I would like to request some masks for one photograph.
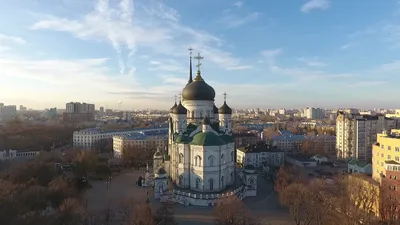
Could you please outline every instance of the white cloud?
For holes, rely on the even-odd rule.
[[[70,33],[76,37],[84,40],[101,41],[105,41],[111,45],[119,55],[120,66],[121,74],[134,67],[134,53],[140,48],[150,49],[157,54],[164,54],[170,56],[181,56],[187,54],[186,50],[188,46],[192,46],[198,51],[207,51],[217,55],[208,58],[210,60],[217,59],[213,62],[219,66],[224,66],[219,59],[227,55],[231,58],[226,60],[237,63],[233,66],[241,66],[241,62],[228,52],[222,50],[221,48],[223,41],[219,38],[205,31],[184,25],[180,20],[180,16],[176,10],[158,2],[146,1],[147,5],[141,5],[138,3],[133,7],[132,0],[123,0],[116,6],[111,4],[106,0],[98,0],[94,10],[77,19],[68,19],[55,16],[46,16],[46,18],[33,24],[31,29],[40,30],[50,30]]]
[[[244,66],[240,66],[232,67],[228,67],[227,70],[245,70],[253,68],[253,66],[246,65]]]
[[[219,20],[229,28],[233,28],[241,26],[254,21],[258,19],[260,15],[261,14],[257,12],[253,12],[243,16],[231,15],[227,15],[221,18],[223,19]]]
[[[327,64],[323,62],[320,61],[319,57],[301,57],[297,59],[302,62],[307,64],[308,66],[317,67],[323,67],[327,66]]]
[[[307,13],[313,10],[317,9],[324,10],[329,8],[331,3],[331,1],[329,0],[310,0],[304,4],[300,9],[302,12]]]
[[[244,3],[242,1],[238,1],[234,3],[234,7],[239,8],[241,8],[242,7]]]
[[[19,37],[7,35],[2,33],[0,33],[0,43],[8,43],[21,44],[25,44],[26,42],[25,40]]]
[[[347,87],[351,88],[368,87],[374,87],[386,84],[388,82],[386,81],[360,81],[362,82],[358,82],[352,83],[347,85]]]

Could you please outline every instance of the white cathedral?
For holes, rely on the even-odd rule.
[[[180,101],[170,109],[169,118],[169,128],[168,151],[163,154],[158,150],[154,155],[154,172],[155,174],[154,185],[155,196],[157,199],[162,192],[167,191],[168,181],[168,177],[172,181],[175,186],[193,193],[218,193],[235,183],[235,141],[232,135],[232,109],[226,104],[226,94],[224,94],[224,104],[218,109],[215,104],[215,92],[213,88],[205,82],[201,74],[200,68],[203,57],[199,55],[193,58],[198,60],[196,77],[192,80],[192,57],[190,57],[190,70],[189,81],[183,89]]]

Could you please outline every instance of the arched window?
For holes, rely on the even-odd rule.
[[[196,157],[195,155],[195,166],[201,166],[201,157],[197,155]]]
[[[213,191],[214,184],[214,180],[212,178],[210,179],[209,180],[209,190],[212,191]]]
[[[208,159],[209,161],[209,166],[212,167],[214,166],[214,161],[215,157],[211,155],[211,157],[210,155]]]
[[[231,158],[232,163],[234,160],[234,152],[232,150],[231,154],[230,152]]]
[[[200,182],[201,182],[199,178],[196,178],[195,188],[198,189],[200,188]]]
[[[225,186],[224,177],[222,175],[221,180],[221,187],[224,187]]]
[[[224,164],[225,164],[225,157],[223,153],[221,156],[221,163],[220,161],[221,165]]]
[[[180,153],[179,156],[179,163],[183,163],[183,159],[184,157],[182,153]]]
[[[249,180],[249,184],[250,188],[253,188],[254,190],[255,186],[255,181],[253,177],[252,176]]]
[[[231,180],[232,184],[234,180],[234,172],[231,172],[230,176]]]
[[[180,175],[179,178],[179,186],[183,186],[184,182],[184,179],[182,175]]]

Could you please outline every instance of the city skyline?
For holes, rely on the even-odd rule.
[[[202,76],[216,91],[216,103],[218,107],[223,103],[223,92],[228,94],[227,100],[232,108],[303,108],[307,107],[342,108],[348,107],[367,108],[397,108],[396,99],[399,93],[396,85],[400,80],[400,60],[397,56],[400,48],[400,4],[395,0],[381,2],[356,0],[350,2],[345,0],[253,1],[189,1],[133,0],[109,1],[104,0],[88,1],[64,1],[60,3],[17,0],[3,3],[0,12],[0,76],[3,86],[0,90],[1,101],[8,105],[23,105],[29,108],[64,108],[67,102],[85,102],[116,109],[119,101],[123,102],[121,109],[166,109],[172,106],[175,97],[187,82],[189,71],[189,46],[203,55]]]

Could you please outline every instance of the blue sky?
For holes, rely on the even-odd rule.
[[[370,108],[382,107],[399,108],[400,58],[400,2],[396,0],[275,0],[254,1],[206,0],[201,1],[187,0],[58,0],[16,0],[12,1],[0,0],[0,83],[0,103],[23,105],[33,108],[65,107],[65,103],[71,101],[83,101],[116,108],[119,101],[123,102],[121,108],[128,109],[153,108],[164,109],[172,106],[175,95],[179,95],[188,78],[189,45],[204,57],[202,68],[203,78],[217,91],[216,104],[222,104],[222,93],[227,92],[229,104],[234,108],[300,108],[309,106],[334,108],[341,107],[353,107]]]

